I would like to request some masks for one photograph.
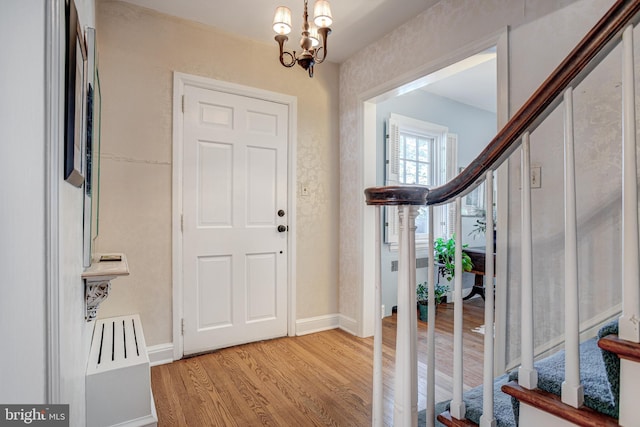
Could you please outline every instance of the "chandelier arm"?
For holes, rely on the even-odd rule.
[[[293,67],[296,63],[295,51],[293,51],[293,53],[287,51],[283,51],[280,55],[280,63],[284,66],[288,68]],[[284,58],[285,56],[286,55],[290,58],[290,62],[285,62]]]
[[[316,65],[321,63],[324,62],[324,61],[326,57],[326,50],[322,47],[318,47],[320,48],[317,48],[314,55]],[[321,58],[320,55],[321,50],[323,54]]]
[[[331,32],[330,28],[325,27],[317,29],[319,34],[320,34],[322,42],[322,46],[317,48],[314,55],[316,64],[323,63],[327,56],[327,42],[328,36]],[[320,51],[322,51],[322,57],[320,57]]]
[[[295,64],[297,59],[295,55],[295,51],[292,53],[284,50],[284,44],[288,41],[288,37],[285,35],[279,34],[274,37],[279,46],[279,53],[280,51],[279,59],[281,64],[286,67],[291,67]],[[285,55],[289,56],[290,62],[285,62]]]

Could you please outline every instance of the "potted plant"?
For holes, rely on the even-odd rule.
[[[475,240],[476,236],[483,236],[486,232],[486,218],[484,215],[480,218],[476,220],[471,231],[468,235],[473,237]]]
[[[419,317],[421,321],[427,321],[428,313],[428,291],[427,282],[417,284],[417,298],[418,306],[420,313]],[[435,307],[442,302],[443,298],[449,290],[449,286],[447,285],[437,283],[434,290],[435,298]]]
[[[487,222],[486,215],[486,211],[483,211],[481,217],[476,220],[471,231],[470,231],[468,235],[473,237],[474,239],[478,236],[482,236],[486,235],[486,228]],[[496,226],[497,220],[496,216],[495,203],[492,211],[493,221],[493,232],[494,248],[496,243]]]
[[[434,256],[435,262],[439,265],[438,270],[440,275],[449,282],[452,280],[455,274],[455,235],[447,240],[441,237],[436,239],[434,242]],[[466,253],[462,251],[462,271],[471,271],[473,265],[470,256]],[[463,248],[467,247],[469,245],[463,245]]]

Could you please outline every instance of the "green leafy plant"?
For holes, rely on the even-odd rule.
[[[455,274],[455,235],[447,240],[441,237],[436,239],[434,242],[435,262],[439,264],[439,274],[443,276],[447,281],[451,281]],[[462,271],[471,271],[473,265],[471,259],[467,253],[462,252]],[[469,245],[463,245],[463,248],[467,247]]]
[[[427,282],[417,284],[417,299],[419,304],[424,305],[428,304],[428,289]],[[441,303],[443,298],[449,290],[449,285],[441,284],[437,283],[434,290],[435,298],[435,306]]]

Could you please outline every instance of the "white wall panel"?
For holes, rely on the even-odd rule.
[[[2,131],[2,142],[0,146],[0,200],[0,268],[4,273],[0,289],[0,334],[3,350],[0,354],[0,403],[44,403],[46,390],[45,307],[45,143],[44,78],[45,2],[30,0],[3,0],[0,10],[0,52],[4,64],[0,67],[0,127]]]

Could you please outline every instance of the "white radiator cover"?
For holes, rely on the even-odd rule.
[[[157,417],[150,382],[150,366],[139,314],[100,319],[95,323],[86,376],[86,402],[87,426],[93,427],[116,426],[157,426]]]

